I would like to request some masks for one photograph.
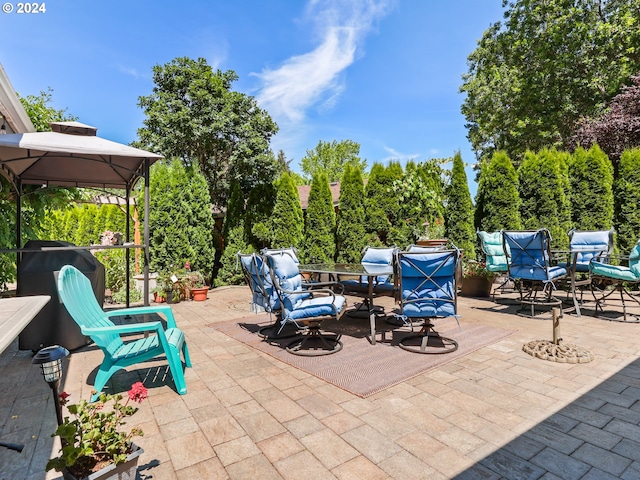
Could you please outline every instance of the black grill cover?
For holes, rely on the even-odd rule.
[[[103,306],[105,287],[105,268],[88,250],[65,250],[59,251],[24,252],[18,271],[17,296],[50,295],[51,299],[19,336],[19,349],[36,351],[49,345],[60,345],[70,350],[76,349],[88,344],[90,340],[82,334],[79,327],[71,317],[59,298],[56,285],[57,273],[63,266],[69,264],[75,266],[89,278],[99,304]],[[71,243],[62,241],[38,240],[31,240],[23,248],[30,249],[48,247],[75,246]]]

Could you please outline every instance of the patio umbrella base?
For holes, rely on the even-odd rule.
[[[588,351],[574,344],[565,344],[558,342],[557,344],[547,340],[535,340],[527,343],[523,345],[523,351],[537,358],[560,363],[587,363],[593,361],[593,355]]]

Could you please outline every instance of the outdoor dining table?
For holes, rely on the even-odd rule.
[[[51,297],[47,295],[37,295],[35,296],[30,296],[6,298],[0,299],[0,353],[2,353],[41,310]]]
[[[300,264],[298,268],[300,272],[319,274],[325,274],[339,276],[350,276],[367,277],[368,283],[368,287],[367,294],[363,302],[366,306],[370,322],[371,334],[370,344],[375,345],[376,341],[376,315],[373,302],[374,294],[374,279],[379,276],[388,276],[394,274],[392,265],[379,265],[373,266],[369,265],[365,266],[359,263],[324,263],[322,264]]]
[[[590,285],[591,281],[590,275],[585,279],[578,279],[578,274],[588,272],[579,272],[576,265],[578,254],[587,252],[590,250],[563,250],[555,249],[550,252],[556,260],[562,258],[566,259],[566,263],[565,268],[570,281],[569,289],[573,300],[575,314],[579,319],[581,316],[580,303],[577,297],[577,287],[586,285]]]

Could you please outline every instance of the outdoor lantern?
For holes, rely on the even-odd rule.
[[[34,357],[31,363],[41,365],[43,376],[45,380],[49,385],[53,392],[56,414],[58,425],[62,425],[62,415],[58,390],[62,373],[62,360],[69,355],[69,351],[61,346],[56,345],[44,348],[38,351]]]

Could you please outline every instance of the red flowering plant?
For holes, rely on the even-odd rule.
[[[79,403],[67,405],[69,394],[63,392],[58,395],[61,405],[66,405],[70,416],[65,416],[63,421],[52,436],[60,435],[62,447],[59,456],[49,460],[46,466],[47,471],[54,469],[58,471],[66,469],[79,479],[111,463],[116,464],[124,462],[131,451],[132,436],[142,436],[143,432],[137,427],[125,433],[119,429],[126,424],[125,418],[136,413],[139,408],[129,405],[130,401],[141,403],[147,396],[147,390],[141,382],[133,383],[127,398],[123,403],[123,395],[102,394],[94,404],[82,399]]]

